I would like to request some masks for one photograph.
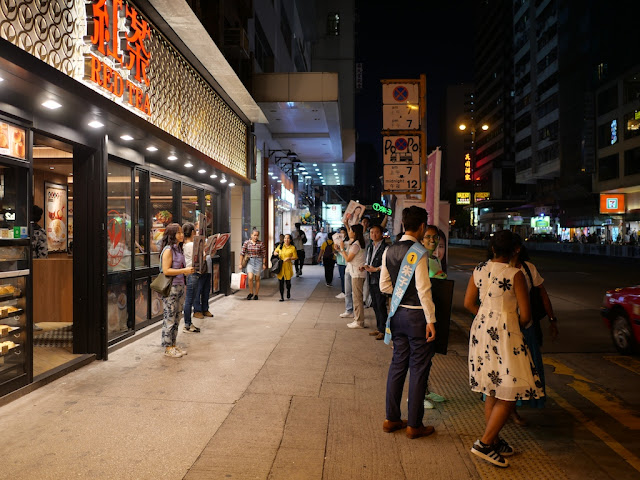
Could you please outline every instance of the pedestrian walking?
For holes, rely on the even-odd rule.
[[[326,239],[320,246],[320,250],[318,256],[318,262],[324,266],[326,286],[331,286],[333,281],[335,261],[334,247],[334,243],[330,234]]]
[[[545,312],[549,319],[549,333],[552,339],[556,339],[559,333],[557,325],[557,319],[554,314],[552,305],[544,284],[544,280],[535,266],[530,260],[527,248],[523,245],[522,238],[514,233],[514,253],[510,265],[518,269],[523,273],[529,293],[534,288],[538,288]],[[541,349],[543,343],[542,330],[539,321],[533,320],[533,324],[529,327],[522,330],[525,341],[530,351],[536,370],[539,375],[542,384],[541,388],[545,396],[538,398],[531,398],[527,400],[518,400],[515,407],[526,406],[537,408],[544,408],[546,397],[544,367]],[[521,426],[525,426],[529,423],[520,416],[514,407],[513,418],[514,422]]]
[[[485,432],[470,448],[473,454],[499,467],[508,467],[508,461],[503,457],[512,455],[515,449],[498,435],[512,413],[517,401],[544,396],[541,382],[520,329],[531,325],[531,310],[526,281],[521,271],[509,265],[514,249],[513,233],[504,229],[493,236],[491,247],[493,259],[482,263],[476,267],[469,281],[464,300],[464,307],[476,316],[470,330],[469,355],[469,380],[472,391],[485,394]]]
[[[267,267],[266,250],[265,244],[258,239],[260,234],[258,230],[253,230],[250,239],[244,242],[241,251],[241,262],[248,258],[246,265],[250,293],[247,296],[247,300],[259,300],[260,283],[262,270]]]
[[[287,299],[290,299],[291,279],[293,276],[293,263],[297,258],[297,249],[292,243],[292,237],[290,234],[286,234],[284,238],[284,244],[275,249],[274,254],[279,256],[283,263],[280,272],[277,276],[279,283],[279,289],[281,297],[280,302],[284,301],[284,290],[286,284],[287,295]]]
[[[170,293],[167,297],[163,297],[163,308],[162,344],[165,348],[165,356],[176,358],[183,357],[187,352],[176,345],[181,311],[181,300],[184,294],[185,284],[185,276],[191,275],[194,271],[193,267],[186,268],[182,244],[184,237],[182,228],[179,224],[173,223],[167,226],[162,238],[161,267],[161,272],[168,277],[173,277]]]
[[[302,271],[304,263],[305,257],[304,245],[307,243],[307,238],[305,233],[301,229],[301,223],[295,223],[295,229],[291,235],[292,242],[295,247],[297,252],[297,256],[295,261],[296,273],[297,276],[302,276]]]
[[[183,310],[184,316],[184,324],[183,331],[186,333],[198,333],[202,330],[192,323],[192,309],[194,305],[194,298],[197,292],[200,275],[194,271],[194,273],[188,276],[186,280],[186,292]],[[194,223],[187,222],[182,226],[183,236],[183,243],[182,245],[186,268],[193,267],[193,238],[196,232]],[[198,316],[194,313],[194,317],[199,318],[204,318],[200,311]]]
[[[363,296],[363,287],[366,275],[364,268],[364,258],[365,260],[363,229],[362,225],[352,225],[349,231],[349,236],[351,243],[347,252],[342,249],[341,253],[346,254],[345,259],[347,263],[346,271],[351,278],[354,321],[346,325],[350,328],[365,328]]]
[[[383,255],[380,277],[380,289],[383,293],[392,294],[394,298],[402,300],[393,302],[389,320],[389,330],[393,343],[393,355],[387,378],[386,401],[386,418],[383,424],[383,431],[390,432],[406,427],[406,435],[411,439],[431,435],[435,427],[423,425],[424,409],[424,400],[427,383],[427,374],[430,363],[435,351],[436,328],[435,308],[431,295],[431,284],[429,278],[426,251],[419,241],[424,235],[428,218],[426,210],[415,205],[402,210],[402,221],[406,232],[400,240],[386,250]],[[406,376],[410,369],[407,421],[401,419],[401,402]],[[394,312],[394,302],[397,307]]]
[[[369,290],[371,294],[372,304],[376,318],[376,329],[368,335],[375,336],[376,340],[383,340],[387,316],[387,301],[386,297],[380,290],[379,282],[382,265],[382,258],[387,246],[382,237],[382,227],[378,225],[373,225],[370,230],[370,235],[371,241],[366,250],[364,267],[367,274],[366,282],[369,286]]]
[[[322,248],[322,246],[326,240],[330,237],[325,231],[325,230],[324,226],[319,229],[321,230],[316,233],[314,240],[315,240],[316,250],[319,253]],[[322,266],[322,257],[320,256],[319,255],[317,260]]]
[[[335,298],[341,299],[345,299],[345,307],[351,306],[351,308],[346,308],[344,312],[351,311],[352,313],[352,304],[348,304],[347,303],[346,293],[345,288],[346,260],[340,252],[340,247],[345,245],[342,241],[341,243],[334,242],[334,251],[339,274],[340,278],[341,286],[341,293],[337,294]],[[341,227],[338,233],[340,233],[343,239],[348,238],[348,234],[346,228]]]

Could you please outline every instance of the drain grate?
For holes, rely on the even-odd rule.
[[[431,390],[445,396],[447,401],[437,407],[447,423],[461,439],[463,445],[469,450],[474,442],[484,430],[484,405],[479,394],[472,392],[468,384],[468,374],[467,357],[452,355],[437,355],[431,371],[429,384]],[[516,450],[517,454],[509,458],[510,466],[505,469],[495,467],[469,453],[479,475],[482,479],[528,480],[532,478],[539,480],[551,479],[556,480],[568,479],[565,472],[547,455],[529,431],[508,422],[500,433]]]

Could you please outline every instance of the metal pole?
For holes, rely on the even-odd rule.
[[[476,133],[475,126],[473,126],[471,132],[471,137],[472,143],[471,147],[472,151],[471,160],[471,226],[472,238],[475,239],[475,222],[476,218],[475,213],[475,164],[476,160],[475,141],[475,135]]]

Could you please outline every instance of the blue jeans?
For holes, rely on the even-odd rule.
[[[208,311],[209,303],[209,294],[211,287],[211,273],[205,273],[200,275],[199,274],[199,279],[193,302],[194,312],[198,312],[203,313]]]
[[[185,326],[191,326],[191,311],[193,305],[195,308],[195,299],[196,293],[200,279],[201,275],[197,274],[193,274],[186,277],[186,293],[184,305],[184,318]],[[196,308],[195,311],[199,311]],[[198,303],[199,305],[199,298]]]
[[[353,313],[352,283],[351,275],[347,272],[345,272],[345,311],[349,313]]]
[[[345,275],[346,265],[344,265],[338,264],[338,267],[341,284],[341,292],[345,294]]]

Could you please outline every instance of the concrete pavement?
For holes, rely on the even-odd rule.
[[[466,337],[463,331],[453,329],[448,356],[436,356],[430,382],[432,390],[444,395],[448,401],[427,412],[424,422],[436,426],[435,435],[410,441],[402,430],[388,435],[382,432],[386,376],[392,349],[368,335],[369,330],[352,330],[345,327],[350,320],[339,318],[345,304],[334,297],[340,289],[325,287],[322,267],[305,266],[303,277],[293,279],[292,300],[278,303],[277,280],[264,280],[259,301],[246,301],[244,291],[212,303],[214,318],[201,321],[201,334],[179,333],[179,343],[188,349],[188,355],[179,359],[163,357],[159,330],[111,353],[108,362],[95,362],[0,408],[4,472],[13,479],[91,478],[96,479],[420,479],[533,478],[575,478],[550,456],[529,430],[508,423],[503,435],[521,452],[512,458],[510,468],[501,471],[468,454],[472,443],[483,430],[483,407],[477,396],[471,394],[467,384]],[[365,309],[367,325],[374,325],[373,310]]]

